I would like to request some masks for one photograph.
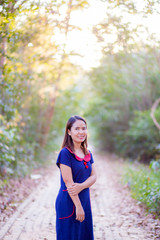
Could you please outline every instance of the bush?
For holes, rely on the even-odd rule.
[[[137,111],[135,113],[135,117],[129,123],[129,127],[128,132],[127,130],[125,134],[126,138],[126,147],[125,145],[127,156],[134,158],[139,158],[139,159],[144,161],[145,162],[149,161],[153,158],[155,158],[155,155],[160,153],[160,149],[157,147],[160,141],[160,136],[159,132],[155,126],[154,125],[153,121],[150,116],[150,110],[146,110],[148,111],[141,111],[143,112]],[[160,114],[160,109],[156,112],[157,118],[159,118]]]
[[[152,163],[156,161],[152,161],[149,168],[143,165],[139,165],[138,170],[135,164],[130,163],[129,166],[127,165],[124,172],[123,179],[125,183],[127,183],[131,190],[132,197],[136,199],[141,203],[144,203],[146,206],[148,211],[160,217],[160,177],[159,179],[160,173],[160,168],[158,167],[154,168],[155,164]]]
[[[34,154],[35,144],[37,143],[27,143],[23,138],[23,136],[21,136],[20,129],[15,119],[13,117],[12,121],[8,122],[6,121],[2,115],[0,115],[0,119],[4,122],[2,126],[0,126],[0,140],[1,138],[0,147],[0,179],[1,177],[6,178],[8,178],[12,176],[19,176],[24,177],[30,170],[34,168],[36,164],[34,161]]]

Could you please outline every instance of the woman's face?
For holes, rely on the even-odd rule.
[[[73,142],[77,143],[81,143],[84,142],[85,138],[86,140],[87,134],[87,127],[84,121],[80,120],[76,120],[72,126],[70,131],[68,128],[68,133],[71,137],[73,141]]]

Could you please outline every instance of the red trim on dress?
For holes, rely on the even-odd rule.
[[[91,155],[89,152],[88,154],[83,157],[85,158],[81,158],[74,153],[70,148],[66,147],[72,154],[74,154],[76,159],[80,161],[84,161],[83,160],[86,162],[89,162],[91,159]]]
[[[74,214],[75,206],[73,204],[73,210],[72,214],[66,217],[58,218],[61,219],[65,219],[70,217]]]

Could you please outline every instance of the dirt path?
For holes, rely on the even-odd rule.
[[[158,228],[160,231],[160,221],[154,220],[151,214],[147,216],[144,209],[138,205],[136,201],[131,198],[129,190],[120,184],[121,176],[117,173],[123,171],[123,163],[116,161],[115,157],[111,156],[111,155],[107,157],[102,155],[97,157],[97,165],[98,179],[96,183],[92,188],[92,206],[94,218],[95,232],[95,239],[106,240],[143,240],[160,239],[160,234],[158,237]]]
[[[152,215],[146,216],[144,210],[138,206],[138,205],[130,196],[129,190],[120,184],[120,176],[116,173],[116,169],[121,167],[122,164],[115,162],[112,156],[105,157],[101,155],[95,155],[95,163],[98,175],[96,184],[91,189],[91,198],[93,215],[94,225],[95,240],[135,240],[133,239],[144,240],[160,239],[160,236],[156,233],[156,229],[158,229],[159,221],[153,219]],[[49,175],[27,199],[23,203],[13,215],[0,230],[0,240],[56,240],[55,229],[55,214],[54,203],[59,187],[59,172],[56,167],[52,176]]]

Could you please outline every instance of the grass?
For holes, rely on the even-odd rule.
[[[141,203],[145,204],[148,211],[149,212],[153,213],[155,216],[160,217],[160,169],[154,170],[156,169],[151,168],[151,166],[149,167],[142,164],[138,164],[131,162],[125,162],[125,167],[122,178],[123,182],[129,186],[130,188],[132,197],[137,200]]]

